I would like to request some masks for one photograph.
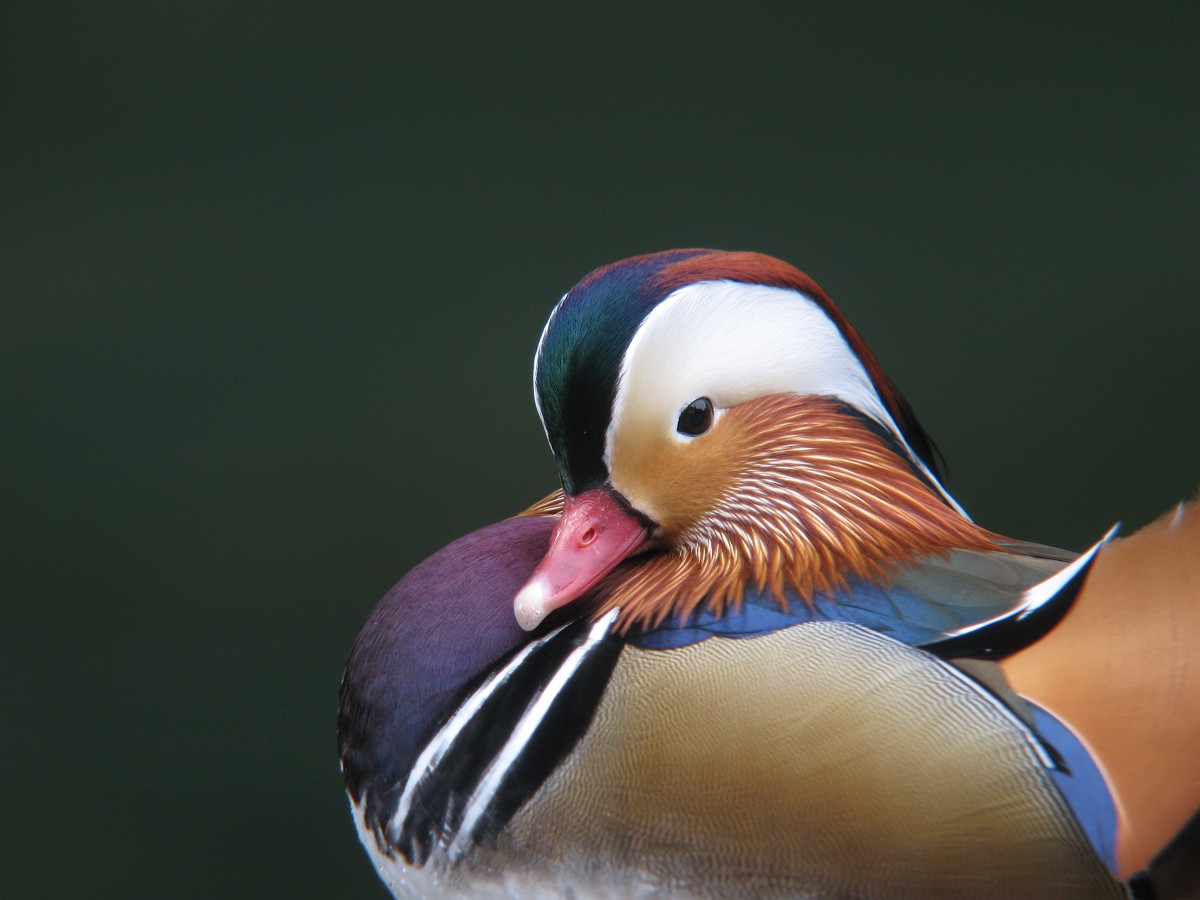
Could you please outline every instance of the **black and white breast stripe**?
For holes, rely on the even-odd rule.
[[[612,632],[617,610],[595,622],[579,621],[564,625],[525,647],[484,681],[459,707],[425,746],[409,774],[386,831],[388,843],[411,864],[422,865],[436,853],[453,863],[474,845],[495,835],[542,784],[587,730],[620,653],[622,643]]]

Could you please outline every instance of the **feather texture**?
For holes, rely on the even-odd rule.
[[[1013,689],[1053,713],[1075,731],[1094,754],[1115,794],[1121,827],[1118,845],[1119,868],[1125,877],[1145,867],[1200,806],[1200,507],[1195,502],[1101,551],[1083,593],[1063,622],[1041,641],[1001,662]],[[1193,869],[1200,877],[1200,858]]]
[[[574,891],[605,896],[935,898],[973,896],[1096,898],[1124,896],[1076,824],[1026,728],[989,694],[929,655],[851,624],[815,621],[747,641],[717,637],[670,653],[625,647],[588,734],[493,845],[481,845],[467,868],[442,870],[449,884],[530,883],[571,884]]]
[[[973,524],[937,479],[933,445],[859,336],[814,282],[785,263],[758,255],[689,250],[633,258],[593,272],[562,298],[544,329],[535,360],[535,397],[565,489],[444,549],[411,572],[375,610],[356,642],[343,685],[338,744],[362,842],[395,895],[908,898],[982,896],[1177,900],[1200,892],[1200,531],[1195,504],[1129,538],[1075,555],[1002,537]],[[698,409],[705,421],[684,420],[680,411]]]
[[[829,595],[846,586],[849,576],[885,583],[896,568],[920,556],[949,553],[952,549],[997,550],[996,538],[948,507],[878,433],[841,404],[825,398],[784,394],[761,398],[730,409],[719,426],[727,436],[719,452],[730,475],[708,474],[721,486],[693,519],[674,526],[666,534],[667,551],[634,560],[600,587],[605,609],[622,609],[622,627],[657,624],[670,615],[686,616],[704,604],[719,616],[727,606],[739,604],[747,585],[768,593],[785,609],[790,595],[808,602],[818,593]],[[677,496],[690,490],[688,468],[678,465],[652,468],[647,478],[655,491]]]

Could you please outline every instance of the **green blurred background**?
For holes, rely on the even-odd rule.
[[[1194,491],[1200,474],[1200,310],[1194,285],[1200,202],[1198,4],[651,4],[631,5],[7,3],[0,14],[3,237],[0,271],[0,421],[3,425],[2,699],[0,889],[5,897],[383,897],[347,817],[333,746],[337,685],[351,640],[374,602],[410,565],[455,536],[516,511],[555,483],[529,394],[530,360],[545,315],[562,292],[592,267],[635,253],[689,245],[762,250],[793,262],[823,282],[898,381],[951,461],[950,487],[982,523],[1007,534],[1080,549],[1118,518],[1136,527]]]

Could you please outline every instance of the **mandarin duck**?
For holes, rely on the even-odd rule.
[[[1001,536],[974,524],[942,484],[931,439],[863,341],[818,285],[792,266],[761,254],[687,250],[636,257],[591,272],[554,306],[535,353],[534,395],[562,488],[517,516],[460,538],[416,567],[374,609],[356,641],[343,679],[338,731],[342,770],[360,840],[394,896],[605,896],[884,898],[977,897],[1099,898],[1196,896],[1200,764],[1200,514],[1195,503],[1126,539],[1105,538],[1082,556]]]

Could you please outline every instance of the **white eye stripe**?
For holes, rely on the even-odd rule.
[[[628,345],[619,373],[612,424],[615,428],[624,417],[658,408],[661,418],[670,419],[669,410],[680,410],[697,397],[708,396],[717,407],[728,407],[770,393],[788,392],[834,396],[856,407],[898,433],[866,371],[837,328],[815,302],[794,290],[726,281],[695,282],[674,292],[650,312]]]
[[[688,439],[674,430],[680,411],[698,397],[709,397],[717,410],[777,392],[834,397],[865,414],[893,434],[913,462],[961,513],[960,509],[907,444],[900,429],[888,411],[864,365],[836,325],[816,302],[796,290],[720,280],[694,283],[672,293],[649,313],[629,343],[621,364],[605,446],[605,465],[613,472],[614,434],[632,422],[662,422],[678,439]]]

